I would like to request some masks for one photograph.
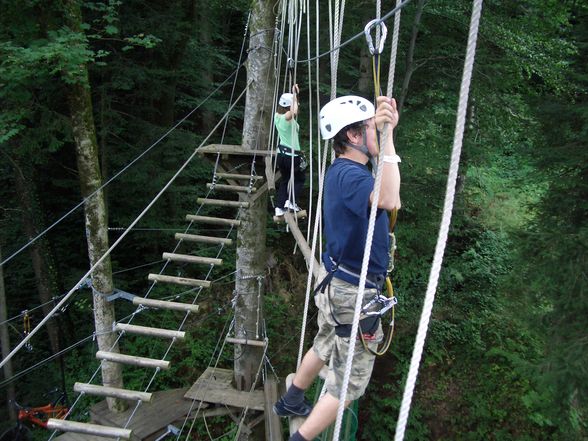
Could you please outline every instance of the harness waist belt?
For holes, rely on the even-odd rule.
[[[376,288],[381,290],[384,284],[385,280],[385,275],[370,273],[366,274],[366,287],[371,288]],[[343,264],[334,264],[338,270],[343,272],[349,275],[357,278],[357,284],[359,287],[360,274],[356,272],[352,269]],[[337,277],[336,273],[334,277]]]
[[[299,156],[301,152],[300,150],[296,150],[281,144],[278,144],[278,149],[281,154],[283,154],[291,156]]]

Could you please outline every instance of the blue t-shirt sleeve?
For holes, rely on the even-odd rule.
[[[346,207],[359,217],[367,217],[369,214],[369,201],[370,195],[373,190],[373,185],[374,181],[371,175],[367,172],[355,167],[350,167],[339,175],[339,187],[342,191],[342,200]]]

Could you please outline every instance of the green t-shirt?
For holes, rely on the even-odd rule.
[[[279,135],[280,144],[290,148],[294,150],[299,151],[300,149],[299,138],[299,125],[293,117],[290,121],[286,120],[285,114],[275,113],[274,119],[274,123]]]

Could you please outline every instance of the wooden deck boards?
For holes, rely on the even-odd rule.
[[[183,419],[188,413],[193,402],[184,398],[187,388],[175,389],[153,393],[153,399],[152,403],[142,403],[126,428],[133,429],[132,440],[143,440],[167,427],[167,425],[179,419]],[[121,413],[113,413],[108,410],[106,401],[102,401],[91,408],[91,418],[94,423],[99,424],[118,427],[124,427],[135,406],[135,403],[130,403],[129,409]],[[77,441],[75,438],[70,440],[66,439],[60,441]],[[88,440],[88,438],[82,438],[81,440]]]
[[[207,402],[242,408],[248,407],[251,410],[264,411],[264,393],[260,390],[256,390],[252,392],[236,390],[232,385],[233,374],[232,370],[209,367],[186,393],[185,398]]]

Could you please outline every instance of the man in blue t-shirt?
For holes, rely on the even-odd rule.
[[[323,139],[332,139],[336,158],[326,174],[324,193],[324,217],[326,244],[318,291],[315,299],[318,309],[318,331],[311,348],[306,354],[287,393],[275,404],[274,411],[281,416],[309,416],[298,431],[290,437],[290,441],[312,440],[333,422],[336,416],[350,341],[350,329],[352,324],[367,233],[371,205],[374,201],[374,179],[366,164],[378,156],[379,148],[383,149],[383,169],[376,221],[370,255],[364,300],[365,305],[381,290],[389,259],[388,217],[386,211],[400,208],[400,177],[398,165],[400,161],[393,143],[393,130],[399,121],[395,100],[379,96],[377,112],[371,102],[356,96],[345,96],[333,100],[323,107],[320,113],[320,125]],[[368,320],[360,322],[362,333],[369,349],[364,348],[360,339],[356,339],[352,369],[346,397],[346,405],[363,395],[370,379],[375,357],[373,353],[382,339],[380,320]],[[304,398],[304,392],[312,383],[325,363],[330,363],[326,383],[327,392],[312,408]],[[376,128],[384,135],[385,145],[378,146]]]

